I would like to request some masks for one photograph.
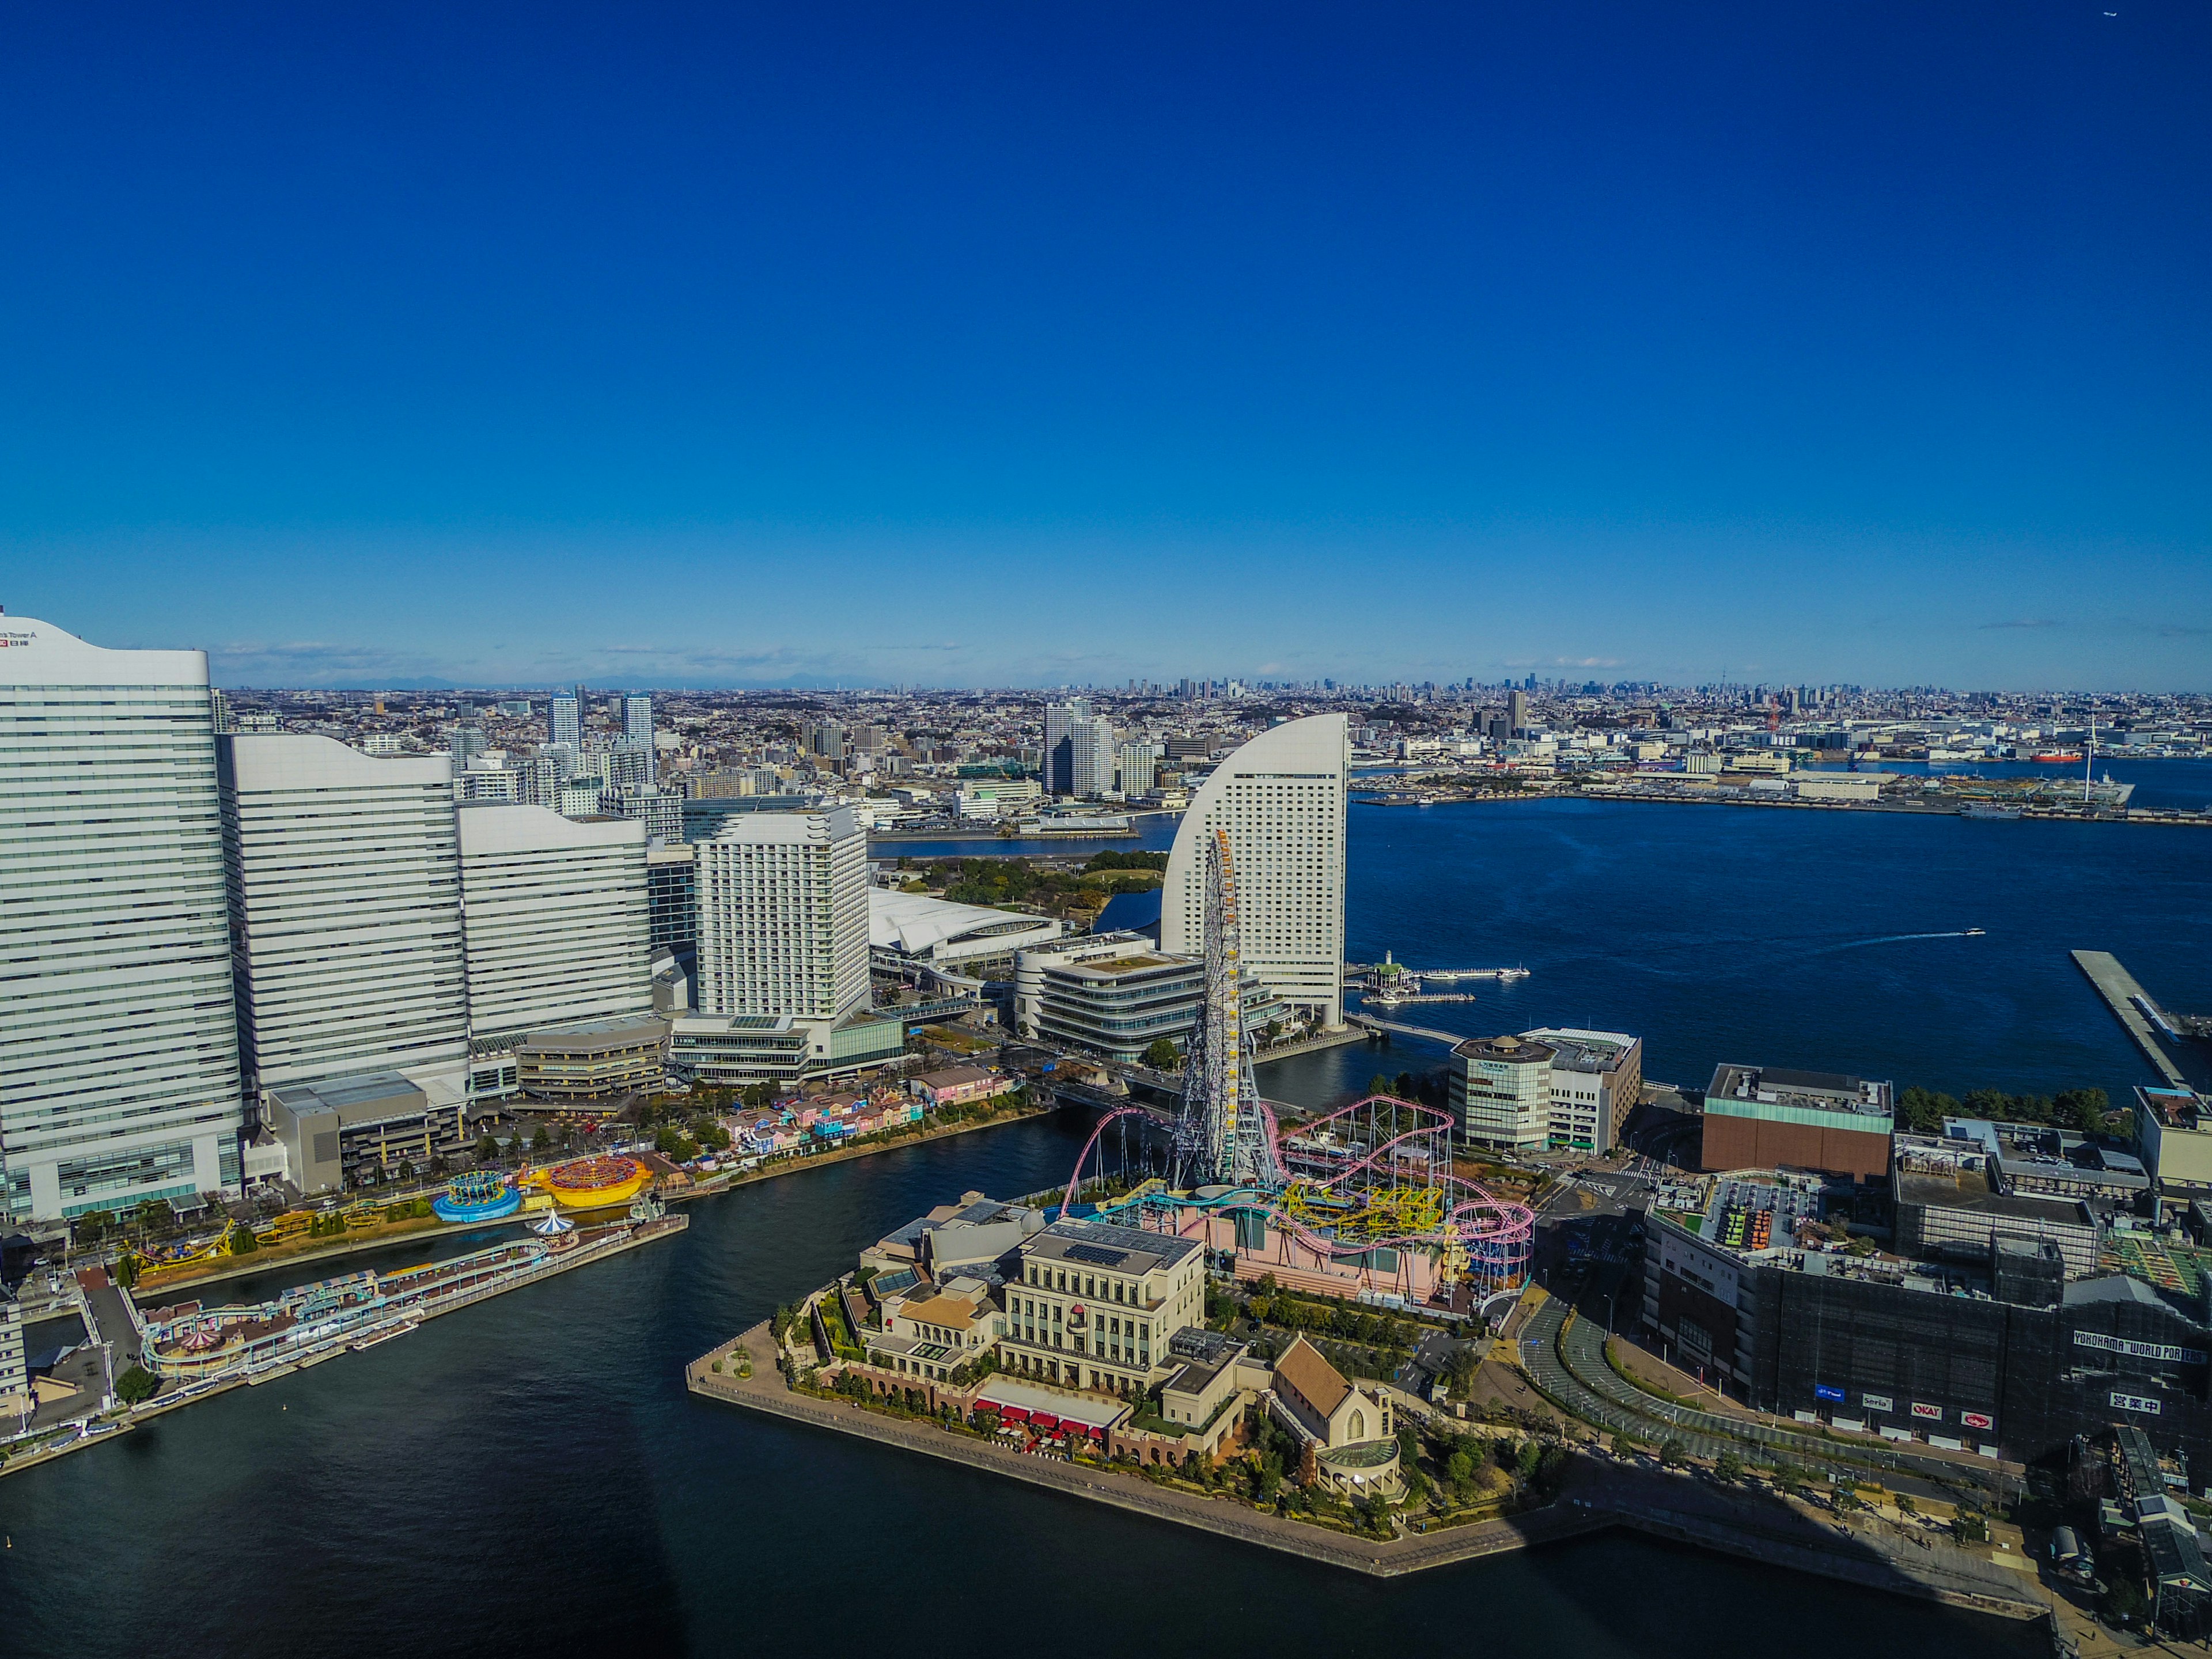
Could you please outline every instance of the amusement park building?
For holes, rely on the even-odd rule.
[[[33,619],[0,617],[0,760],[9,782],[0,805],[0,949],[19,966],[0,1034],[0,1175],[10,1219],[50,1219],[238,1185],[241,1102],[210,691],[204,652],[105,650]]]
[[[1226,831],[1235,866],[1243,968],[1317,1025],[1341,1025],[1346,861],[1345,836],[1349,734],[1344,714],[1325,714],[1285,722],[1250,740],[1222,762],[1202,786],[1182,819],[1170,853],[1163,890],[1162,948],[1170,955],[1197,957],[1203,951],[1206,884],[1204,848],[1213,829]]]
[[[241,1056],[250,1095],[286,1085],[390,1070],[457,1073],[468,1055],[468,1002],[453,788],[448,757],[376,758],[319,734],[228,734],[217,740]]]

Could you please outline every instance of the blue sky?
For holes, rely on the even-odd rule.
[[[2212,681],[2212,148],[2203,115],[2212,15],[2191,3],[1815,4],[1067,8],[16,7],[0,56],[0,601],[107,644],[206,645],[230,684],[1054,684],[1213,673],[1365,678],[1546,676],[2203,689]]]

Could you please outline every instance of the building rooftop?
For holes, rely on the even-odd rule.
[[[1279,1380],[1287,1382],[1325,1420],[1352,1390],[1350,1384],[1318,1349],[1300,1334],[1276,1360],[1273,1370]]]
[[[1996,1218],[2076,1225],[2092,1225],[2093,1218],[2084,1204],[2077,1200],[2024,1194],[2007,1194],[1993,1190],[1984,1172],[1963,1170],[1952,1175],[1909,1170],[1900,1166],[1894,1174],[1896,1200],[1900,1203],[1979,1212]]]
[[[297,1113],[328,1109],[343,1112],[351,1108],[396,1100],[413,1102],[416,1109],[421,1109],[424,1091],[398,1071],[380,1071],[278,1086],[269,1092]]]
[[[1838,1074],[1723,1062],[1717,1067],[1706,1095],[1707,1110],[1747,1108],[1750,1115],[1764,1115],[1759,1109],[1888,1119],[1893,1115],[1893,1096],[1891,1084]]]
[[[1513,1036],[1501,1036],[1497,1037],[1472,1039],[1456,1045],[1452,1053],[1463,1058],[1522,1064],[1551,1064],[1557,1052],[1552,1044]]]
[[[1103,960],[1090,960],[1051,966],[1047,971],[1054,974],[1097,978],[1115,977],[1132,973],[1172,967],[1198,972],[1202,965],[1191,959],[1148,953],[1123,956]]]
[[[1027,1244],[1029,1255],[1047,1260],[1063,1261],[1077,1266],[1092,1266],[1133,1274],[1177,1265],[1201,1249],[1197,1241],[1109,1223],[1065,1219],[1051,1224]]]

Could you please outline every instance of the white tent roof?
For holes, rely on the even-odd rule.
[[[891,949],[915,957],[931,954],[942,944],[1022,934],[1019,943],[1027,944],[1059,937],[1061,924],[1053,920],[946,901],[930,896],[872,888],[869,892],[870,942],[872,948]]]

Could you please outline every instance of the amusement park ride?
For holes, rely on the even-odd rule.
[[[1453,1172],[1449,1113],[1386,1095],[1371,1096],[1285,1132],[1256,1088],[1238,997],[1239,935],[1235,870],[1226,834],[1217,830],[1206,849],[1205,999],[1186,1054],[1183,1101],[1170,1136],[1168,1170],[1091,1208],[1091,1218],[1203,1240],[1218,1256],[1233,1256],[1240,1279],[1271,1273],[1288,1287],[1419,1305],[1450,1306],[1518,1285],[1526,1275],[1534,1216],[1526,1206],[1503,1200]],[[1107,1114],[1087,1141],[1067,1182],[1060,1213],[1073,1218],[1085,1172],[1110,1125],[1150,1115],[1133,1106]]]

